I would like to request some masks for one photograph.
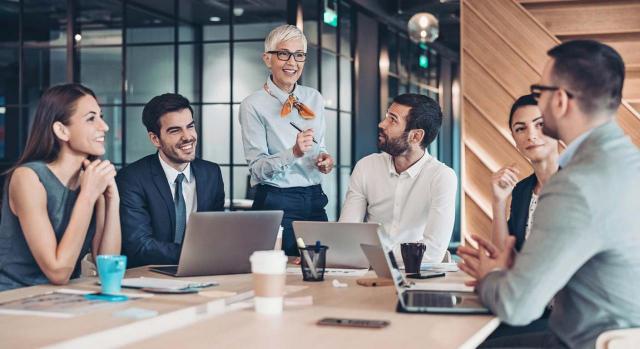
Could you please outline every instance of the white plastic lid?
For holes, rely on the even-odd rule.
[[[267,250],[265,251],[255,251],[250,257],[251,267],[253,273],[266,274],[281,274],[286,272],[286,266],[287,258],[282,250]]]

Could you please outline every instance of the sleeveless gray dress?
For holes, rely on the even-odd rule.
[[[49,283],[48,279],[40,269],[29,248],[26,241],[18,219],[10,210],[7,189],[3,194],[0,228],[0,291],[16,288]],[[36,173],[47,193],[47,210],[49,219],[55,233],[56,239],[59,243],[69,222],[74,205],[80,190],[73,191],[64,186],[42,160],[21,165],[31,169]],[[95,218],[93,216],[78,260],[71,278],[79,277],[80,272],[80,259],[90,250],[91,242],[95,233]]]

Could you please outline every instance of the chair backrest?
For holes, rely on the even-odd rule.
[[[630,329],[612,330],[601,333],[596,340],[596,349],[631,349],[640,347],[640,328],[628,328]]]

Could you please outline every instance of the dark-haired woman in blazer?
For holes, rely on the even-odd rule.
[[[495,245],[501,246],[508,234],[514,235],[516,239],[516,248],[519,252],[529,234],[539,194],[543,186],[551,176],[558,171],[558,141],[543,134],[544,123],[536,101],[531,95],[526,95],[517,99],[511,109],[509,117],[509,126],[518,151],[530,161],[534,173],[525,179],[518,181],[519,170],[512,165],[503,167],[492,175],[492,207],[493,211],[492,240]],[[509,195],[511,195],[510,215],[508,221],[506,214]]]

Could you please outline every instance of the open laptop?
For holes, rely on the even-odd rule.
[[[355,223],[321,222],[295,221],[292,223],[296,237],[300,237],[304,240],[305,244],[312,245],[317,241],[329,247],[326,256],[326,266],[332,268],[356,268],[363,269],[369,267],[369,263],[360,246],[361,243],[372,245],[380,245],[377,233],[380,224],[375,223]]]
[[[384,255],[396,289],[398,300],[397,311],[409,313],[444,313],[467,314],[489,314],[490,310],[483,306],[478,297],[473,292],[440,291],[424,290],[419,288],[420,284],[413,285],[408,282],[400,270],[396,261],[393,251],[386,251]]]
[[[391,271],[387,264],[383,247],[378,245],[360,244],[361,248],[365,255],[370,265],[376,274],[380,278],[391,279],[392,277]]]
[[[197,212],[191,213],[186,229],[178,266],[165,266],[149,268],[153,271],[174,276],[193,276],[235,274],[249,273],[251,270],[249,258],[254,251],[263,250],[273,250],[284,211],[240,211],[238,212]]]

